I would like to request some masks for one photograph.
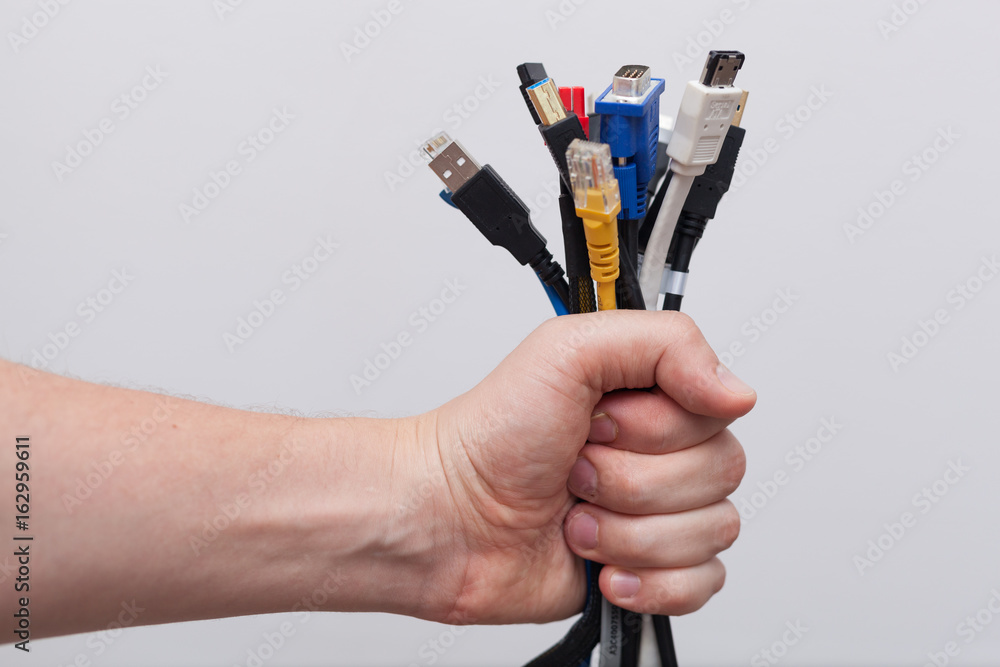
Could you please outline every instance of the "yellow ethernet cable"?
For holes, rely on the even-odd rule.
[[[606,144],[574,139],[570,144],[566,154],[576,213],[583,220],[591,268],[591,274],[597,285],[598,310],[616,310],[615,281],[619,276],[619,257],[617,216],[621,209],[618,183],[613,172],[610,147]]]

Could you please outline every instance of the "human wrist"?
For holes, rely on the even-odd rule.
[[[348,418],[300,420],[290,441],[298,441],[303,456],[294,473],[284,479],[267,508],[256,518],[253,539],[281,562],[274,575],[286,578],[288,589],[271,600],[269,612],[307,609],[389,612],[434,619],[444,614],[448,597],[441,596],[443,544],[453,536],[436,496],[447,489],[433,437],[436,417],[433,412],[418,416],[395,419]],[[265,587],[280,586],[280,582],[272,579]]]

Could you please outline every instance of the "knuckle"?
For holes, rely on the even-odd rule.
[[[721,471],[723,487],[726,496],[730,495],[738,488],[741,483],[746,471],[746,455],[745,451],[739,442],[727,432],[729,444],[726,448],[726,456],[724,464]]]
[[[643,508],[648,502],[647,489],[647,485],[643,484],[634,471],[623,469],[619,472],[618,479],[618,488],[624,504],[630,509],[635,510]]]
[[[670,615],[681,615],[693,612],[699,609],[704,603],[692,577],[689,573],[682,571],[676,571],[669,574],[666,578],[661,589],[661,594],[657,597],[664,608],[670,610]]]
[[[547,341],[552,340],[558,340],[566,330],[567,322],[566,322],[557,317],[547,319],[537,326],[533,334],[537,338]]]
[[[691,316],[684,312],[678,311],[674,311],[671,313],[673,320],[673,324],[678,330],[678,334],[684,336],[690,335],[691,333],[698,332],[698,328]]]
[[[735,506],[731,501],[726,500],[722,502],[721,513],[716,531],[716,537],[718,545],[724,550],[732,546],[740,534],[741,524],[741,519],[738,511]]]

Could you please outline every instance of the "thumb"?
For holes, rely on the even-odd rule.
[[[622,310],[557,317],[544,323],[535,334],[525,341],[539,366],[552,368],[561,379],[562,389],[568,392],[581,392],[580,399],[595,405],[605,393],[620,389],[648,388],[656,385],[685,409],[696,414],[731,420],[750,412],[756,401],[756,393],[722,364],[690,317],[678,312]]]

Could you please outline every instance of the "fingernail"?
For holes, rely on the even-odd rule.
[[[581,457],[576,462],[571,470],[569,477],[569,487],[577,496],[589,498],[593,496],[596,491],[597,477],[597,472],[593,465],[586,459]]]
[[[753,389],[729,370],[729,368],[720,362],[717,367],[717,375],[721,383],[729,390],[734,393],[741,395],[749,395],[755,392]]]
[[[588,550],[596,548],[597,544],[597,533],[598,527],[596,519],[591,515],[584,512],[579,512],[576,516],[572,517],[567,528],[567,538],[577,547]]]
[[[592,416],[591,421],[591,425],[589,437],[589,441],[595,443],[608,444],[614,442],[618,434],[618,427],[612,418],[603,411]]]
[[[610,587],[613,594],[618,598],[630,598],[636,595],[640,587],[640,581],[637,575],[627,571],[619,570],[612,575],[610,581]]]

